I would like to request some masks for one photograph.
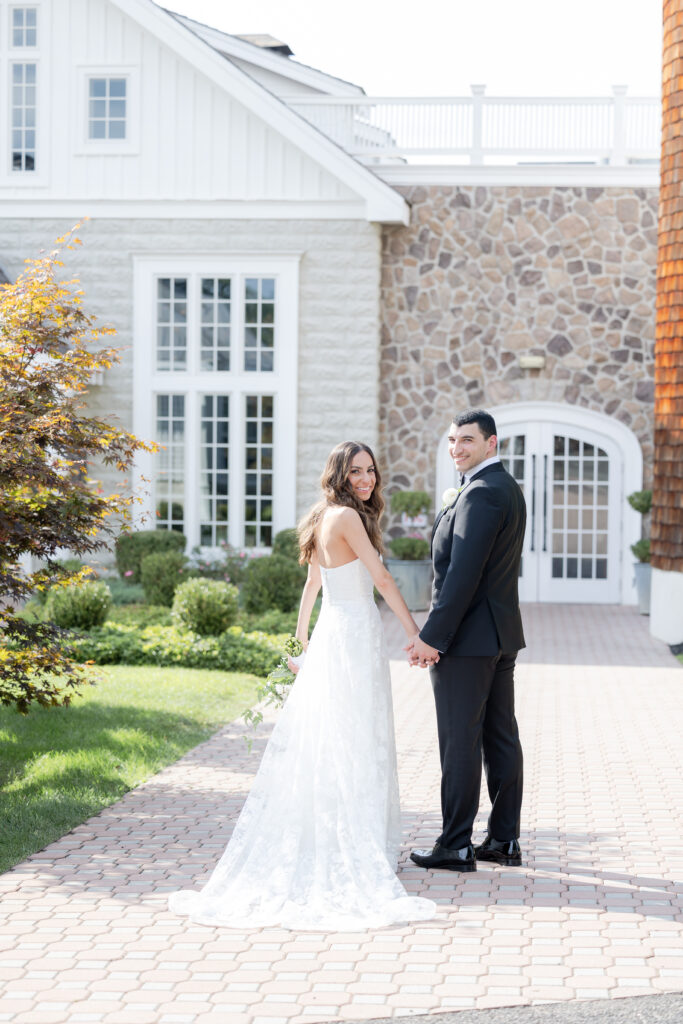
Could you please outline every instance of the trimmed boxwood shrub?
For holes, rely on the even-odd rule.
[[[238,609],[238,591],[236,587],[227,583],[205,578],[193,578],[180,583],[177,587],[173,601],[173,621],[178,626],[183,627],[203,636],[215,636],[221,634],[234,623]]]
[[[277,533],[273,539],[272,550],[272,555],[280,555],[290,559],[298,563],[300,552],[297,529],[293,528],[288,528]]]
[[[414,537],[399,537],[390,541],[389,546],[393,557],[404,560],[419,560],[428,558],[430,553],[430,545],[428,541],[422,538]]]
[[[296,631],[298,616],[298,608],[290,612],[282,612],[277,609],[270,609],[264,612],[256,613],[251,613],[241,610],[237,619],[237,624],[247,632],[254,631],[260,631],[270,634],[278,634],[293,635]],[[312,610],[309,625],[309,630],[313,629],[317,621],[320,609],[318,601]]]
[[[68,644],[77,659],[90,660],[97,664],[111,664],[177,666],[244,672],[265,678],[281,661],[281,638],[257,632],[247,634],[237,627],[231,627],[218,637],[202,637],[189,631],[167,626],[150,626],[141,630],[133,626],[108,623],[85,634],[70,634]]]
[[[105,622],[111,603],[111,594],[106,584],[100,581],[86,581],[53,588],[49,592],[45,614],[47,620],[62,628],[84,630],[99,626]]]
[[[141,584],[132,584],[124,581],[117,576],[108,576],[106,581],[112,596],[112,601],[114,606],[123,606],[140,604],[144,603],[145,598],[143,589]]]
[[[185,555],[178,551],[168,550],[168,551],[144,556],[141,562],[140,569],[141,580],[146,602],[151,605],[161,605],[169,607],[173,604],[174,596],[177,587],[186,579],[185,572],[187,561]]]
[[[121,578],[131,583],[141,583],[141,563],[143,558],[148,555],[171,551],[184,552],[186,544],[185,538],[181,533],[165,530],[147,530],[120,534],[116,541],[115,550],[116,564]]]
[[[305,568],[289,558],[276,554],[254,559],[250,562],[246,572],[241,592],[245,611],[255,613],[274,608],[284,612],[293,611],[298,605],[307,573]]]

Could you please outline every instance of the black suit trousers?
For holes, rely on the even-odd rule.
[[[430,671],[435,700],[442,775],[441,797],[443,821],[443,831],[437,842],[448,849],[459,849],[471,843],[473,823],[478,811],[483,760],[492,809],[488,821],[488,834],[499,840],[519,838],[523,777],[523,758],[514,708],[514,671],[516,654],[499,654],[491,656],[444,656]]]

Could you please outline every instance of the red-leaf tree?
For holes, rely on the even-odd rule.
[[[71,581],[79,574],[70,572],[57,560],[61,548],[83,557],[107,546],[128,520],[135,496],[125,493],[105,494],[89,474],[91,466],[109,465],[124,473],[130,468],[137,450],[153,448],[105,420],[86,415],[85,396],[94,374],[110,367],[119,358],[116,349],[104,347],[100,339],[115,332],[110,327],[98,327],[94,317],[84,311],[77,280],[60,281],[61,254],[81,243],[73,234],[57,240],[55,251],[27,262],[25,270],[14,284],[0,285],[0,702],[26,712],[31,704],[50,705],[68,704],[78,685],[91,681],[92,670],[71,658],[66,635],[50,624],[29,622],[17,616],[14,610],[36,592]]]

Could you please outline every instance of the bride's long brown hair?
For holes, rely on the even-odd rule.
[[[373,453],[368,445],[352,441],[345,441],[336,446],[329,455],[321,479],[322,497],[303,518],[298,526],[298,533],[300,549],[300,563],[309,563],[315,551],[315,533],[326,509],[332,506],[345,506],[355,509],[359,514],[371,542],[379,553],[383,552],[380,524],[385,505],[381,490],[381,476]],[[348,479],[353,460],[360,450],[366,452],[371,457],[375,472],[375,486],[368,501],[361,501],[355,494]]]

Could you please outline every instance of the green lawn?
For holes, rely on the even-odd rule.
[[[0,873],[47,845],[200,743],[225,723],[239,716],[254,700],[258,680],[253,676],[200,669],[106,666],[96,687],[86,687],[69,708],[34,709],[24,718],[9,708],[0,708]]]

